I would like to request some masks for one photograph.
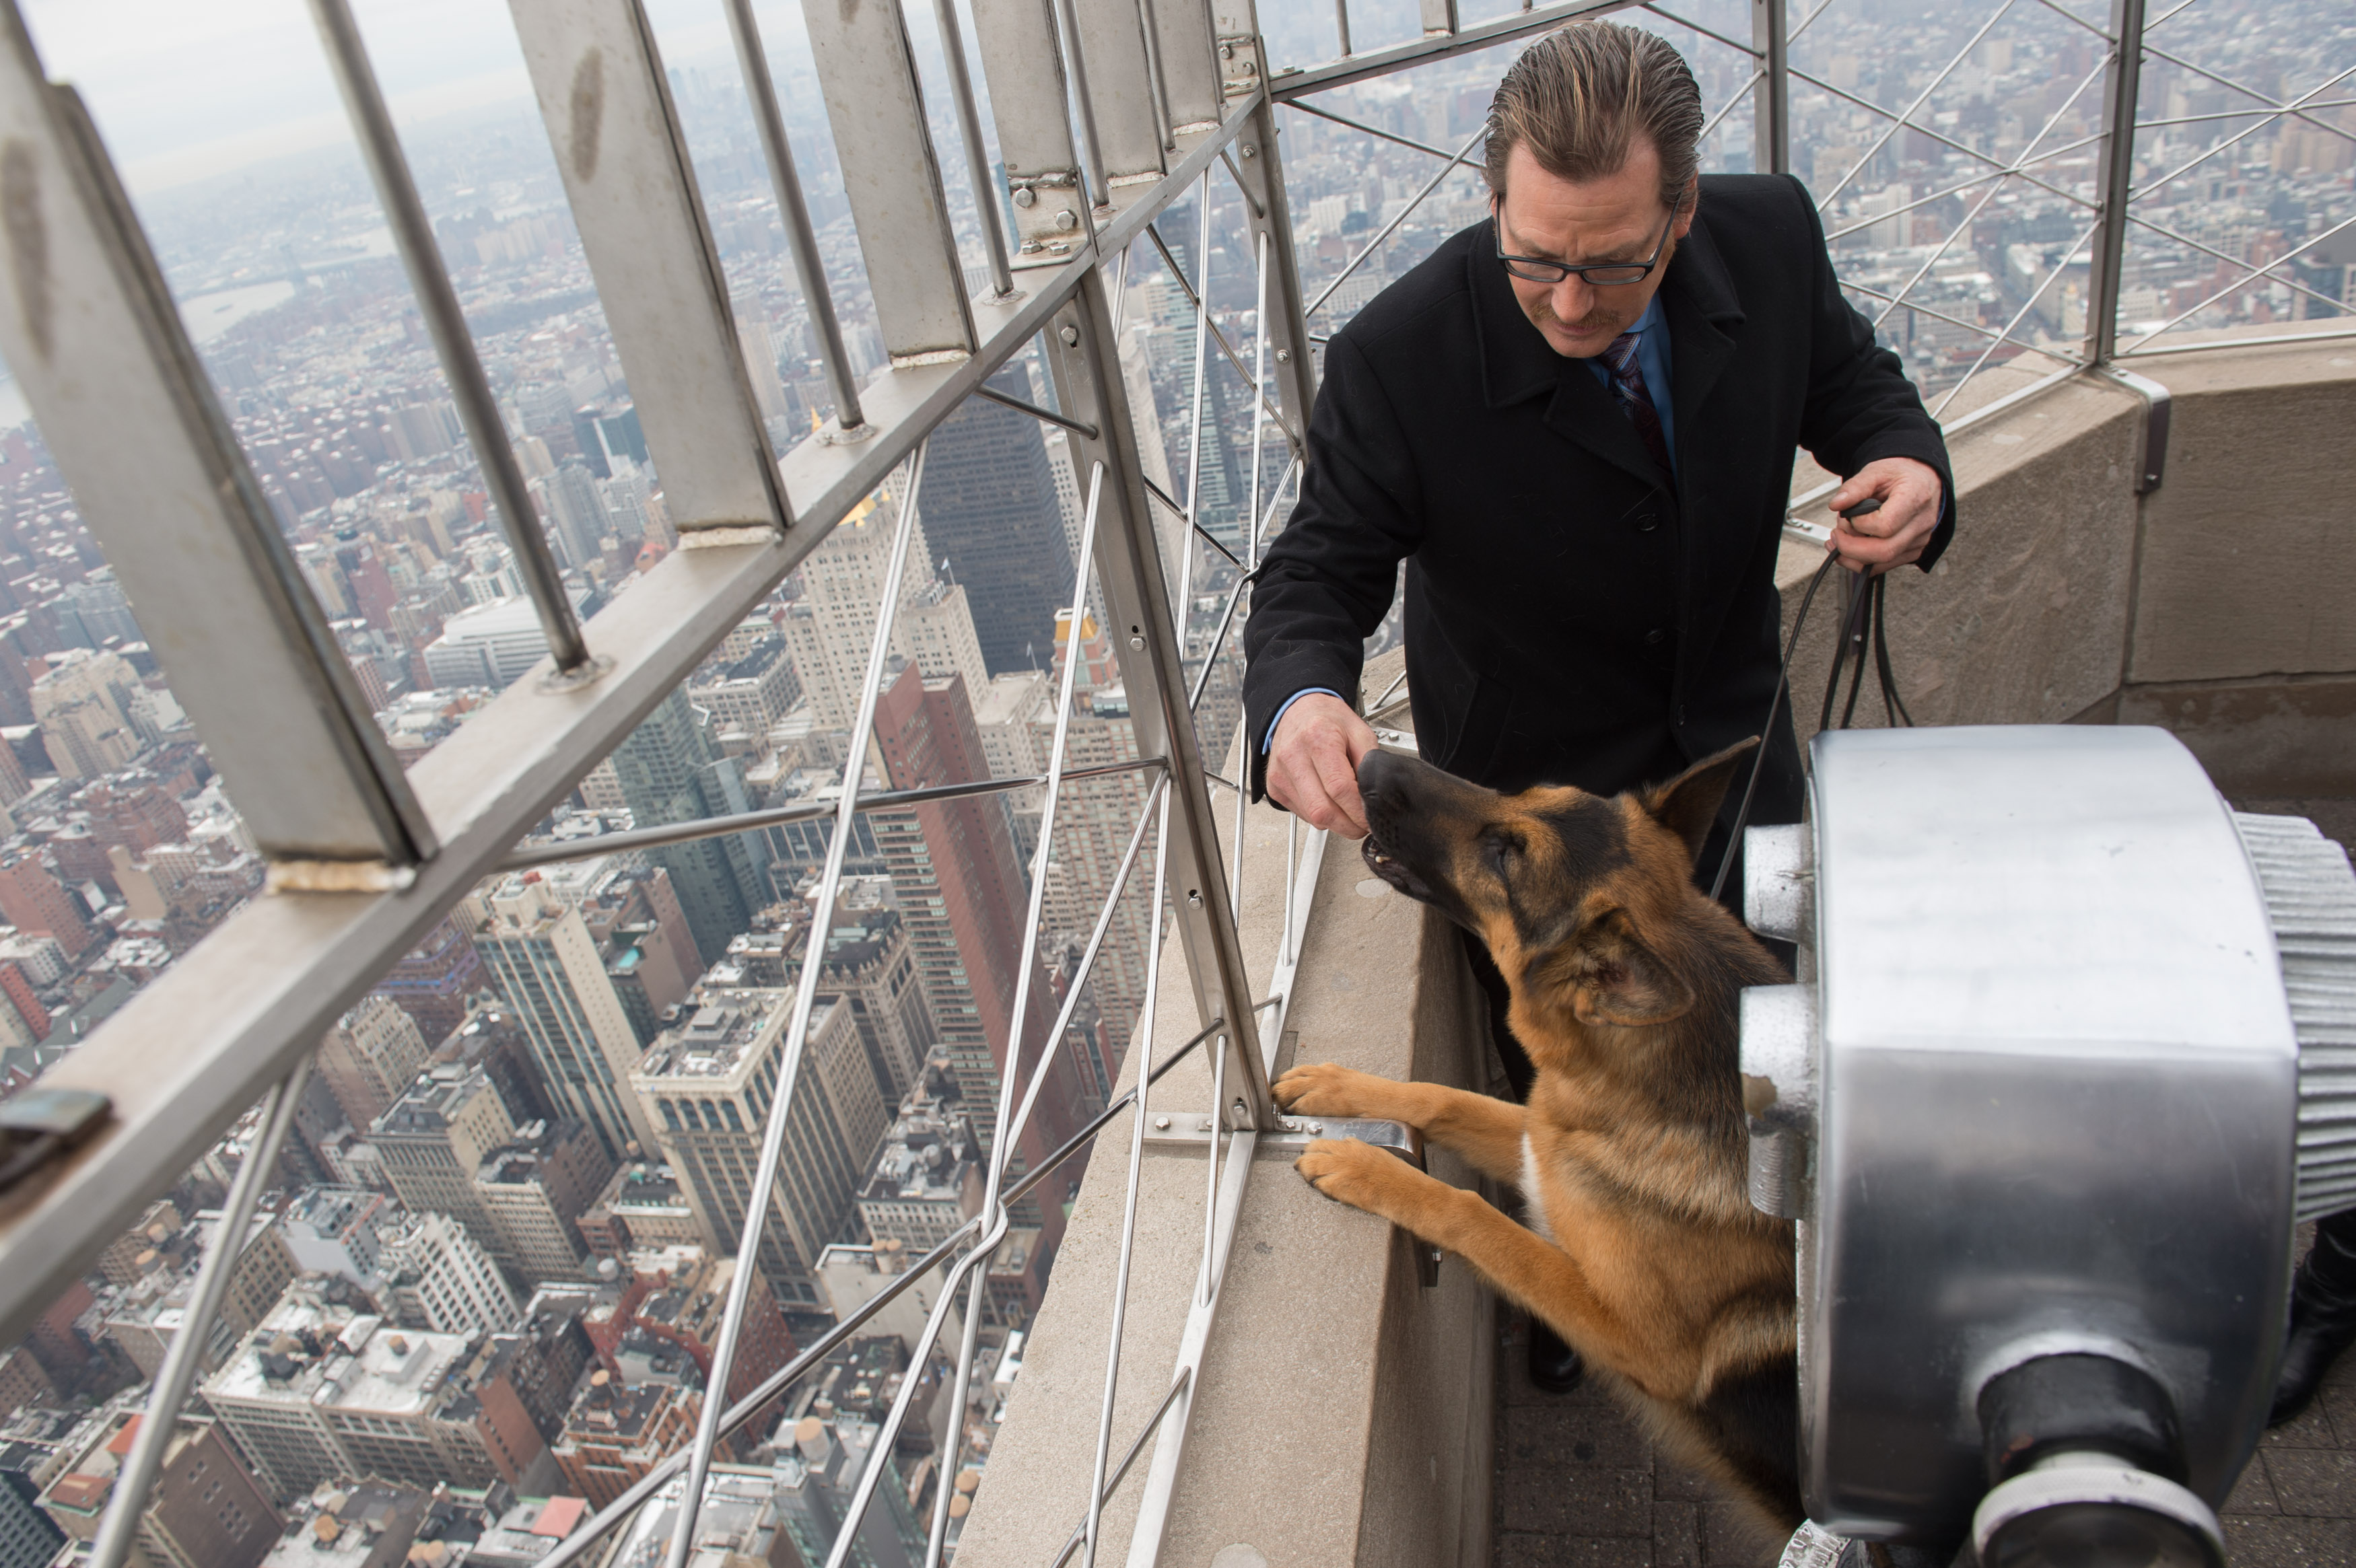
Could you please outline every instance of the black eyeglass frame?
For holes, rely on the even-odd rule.
[[[1493,194],[1493,231],[1496,257],[1509,275],[1529,282],[1558,285],[1575,274],[1590,286],[1601,287],[1629,286],[1643,282],[1659,264],[1679,209],[1673,208],[1667,216],[1652,255],[1641,263],[1630,261],[1580,264],[1564,263],[1547,259],[1510,255],[1503,251],[1502,197]],[[1633,277],[1596,277],[1594,273],[1621,272],[1634,268]],[[1522,267],[1543,269],[1539,276],[1515,270]]]

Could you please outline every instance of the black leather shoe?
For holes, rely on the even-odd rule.
[[[2315,1245],[2295,1275],[2289,1324],[2268,1423],[2275,1427],[2295,1420],[2311,1403],[2331,1365],[2356,1339],[2356,1254],[2338,1232],[2350,1228],[2351,1215],[2328,1216],[2320,1224]]]
[[[1579,1352],[1565,1342],[1547,1325],[1534,1318],[1529,1321],[1528,1371],[1532,1383],[1544,1392],[1565,1395],[1579,1387],[1584,1377],[1584,1362]]]

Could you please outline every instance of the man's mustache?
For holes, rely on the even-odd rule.
[[[1616,313],[1606,310],[1593,311],[1573,323],[1563,323],[1547,302],[1541,300],[1537,302],[1531,313],[1539,325],[1553,323],[1563,325],[1570,332],[1584,335],[1610,326],[1621,325]]]

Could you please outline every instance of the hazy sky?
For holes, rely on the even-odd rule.
[[[255,160],[348,141],[349,131],[305,0],[18,0],[50,78],[80,89],[129,185],[150,191],[222,173]],[[507,6],[501,0],[353,0],[380,78],[398,120],[408,121],[529,97],[530,90]],[[702,63],[729,47],[717,0],[649,0],[648,8],[668,63]],[[800,52],[799,27],[789,5],[760,5],[773,58]]]

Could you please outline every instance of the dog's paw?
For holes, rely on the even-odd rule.
[[[1319,1139],[1312,1142],[1294,1167],[1309,1184],[1326,1198],[1371,1212],[1390,1216],[1402,1179],[1416,1173],[1393,1155],[1375,1146],[1354,1139]]]
[[[1400,1119],[1387,1104],[1398,1086],[1391,1081],[1329,1062],[1292,1068],[1273,1083],[1272,1091],[1280,1107],[1290,1114],[1351,1118],[1361,1117]]]

